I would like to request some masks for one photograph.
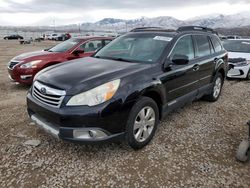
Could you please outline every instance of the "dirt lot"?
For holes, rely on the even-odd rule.
[[[250,162],[242,164],[235,160],[235,151],[246,132],[244,125],[250,118],[250,81],[226,81],[222,96],[217,103],[210,103],[202,101],[195,102],[169,115],[160,125],[153,141],[145,148],[139,151],[135,151],[122,144],[110,144],[94,146],[77,145],[56,140],[31,124],[27,115],[25,99],[28,87],[10,83],[6,67],[7,62],[13,57],[21,53],[45,48],[51,46],[54,42],[45,42],[29,45],[21,45],[13,41],[0,41],[0,146],[0,187],[120,187],[231,187],[250,187]],[[40,140],[41,144],[37,147],[26,145],[26,141],[32,139]]]

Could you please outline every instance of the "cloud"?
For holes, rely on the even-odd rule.
[[[23,12],[27,13],[56,12],[75,12],[73,11],[82,12],[86,11],[88,12],[92,10],[117,10],[121,9],[128,10],[138,10],[145,9],[149,10],[166,9],[166,10],[174,8],[193,6],[205,5],[209,4],[218,3],[218,0],[158,0],[153,1],[151,0],[120,0],[122,1],[114,0],[86,0],[82,1],[62,0],[30,0],[22,1],[6,0],[2,0],[6,6],[2,6],[0,1],[0,13],[19,13]],[[233,0],[221,0],[220,3],[238,4],[241,3],[249,3],[249,0],[241,0],[237,1]]]
[[[57,24],[79,23],[86,22],[94,22],[108,17],[123,19],[134,19],[146,16],[147,17],[171,16],[181,20],[185,20],[202,15],[223,14],[234,14],[246,11],[249,12],[249,8],[250,4],[249,0],[181,0],[104,0],[0,0],[0,25],[39,25],[43,24],[50,25],[53,21]]]

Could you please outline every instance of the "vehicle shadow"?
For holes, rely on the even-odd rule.
[[[26,91],[28,91],[30,89],[31,85],[27,85],[21,84],[12,83],[11,86],[11,90]]]

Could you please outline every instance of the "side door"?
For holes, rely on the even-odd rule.
[[[164,74],[160,78],[165,87],[167,99],[168,103],[174,104],[180,102],[178,99],[179,98],[186,96],[191,100],[195,97],[197,93],[198,83],[199,81],[197,77],[196,71],[194,70],[195,64],[195,55],[194,44],[193,39],[191,35],[185,35],[180,38],[176,43],[174,47],[167,60],[169,65],[165,70]],[[178,65],[173,62],[173,58],[176,56],[186,56],[188,59],[188,63],[184,65]]]
[[[197,67],[197,75],[199,78],[199,88],[207,86],[211,81],[213,73],[215,68],[215,64],[216,58],[214,55],[214,50],[209,37],[206,35],[197,35],[199,34],[192,36],[194,37],[195,49],[195,56]]]

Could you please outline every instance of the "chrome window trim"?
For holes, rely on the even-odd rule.
[[[171,58],[170,57],[176,45],[179,41],[181,39],[184,37],[189,36],[194,37],[192,36],[199,35],[204,35],[209,37],[211,35],[208,34],[194,33],[190,34],[185,34],[178,38],[172,48],[167,57],[167,58]],[[194,60],[200,58],[205,57],[207,56],[203,56],[201,57],[195,57],[192,59],[189,60]],[[194,45],[194,52],[195,50],[195,43]],[[214,54],[215,53],[211,53],[210,55]]]

